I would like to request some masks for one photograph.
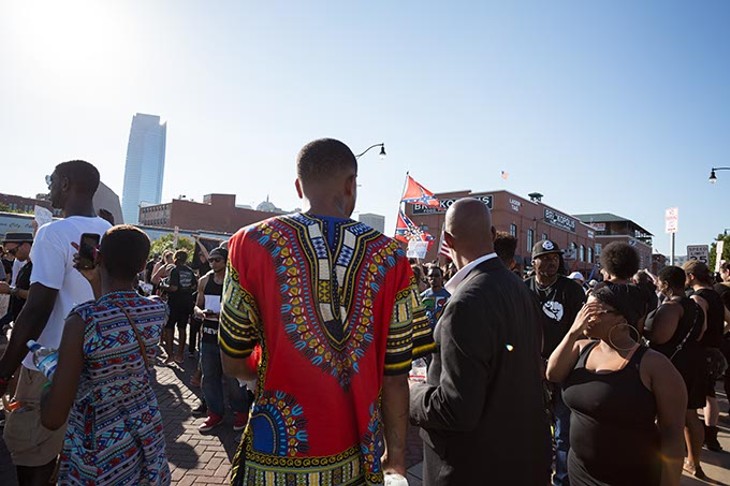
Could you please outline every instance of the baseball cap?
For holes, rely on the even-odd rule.
[[[583,282],[585,279],[582,273],[577,271],[573,271],[569,276],[570,279],[577,280]]]
[[[532,249],[532,260],[540,256],[547,254],[558,253],[558,254],[562,253],[557,244],[551,240],[547,239],[545,240],[541,240],[536,243],[535,244]]]

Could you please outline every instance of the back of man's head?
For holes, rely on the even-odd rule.
[[[301,182],[304,189],[313,185],[319,185],[331,181],[335,181],[357,174],[357,160],[349,147],[340,141],[328,138],[324,138],[310,142],[301,149],[297,157],[297,177]]]
[[[451,205],[446,214],[445,221],[445,231],[450,234],[454,241],[453,249],[469,257],[479,257],[494,250],[493,240],[494,236],[490,210],[483,202],[472,198],[464,198]]]
[[[186,263],[188,258],[188,254],[187,251],[183,250],[179,250],[174,253],[174,261],[177,263],[181,264],[185,264]]]
[[[55,168],[55,173],[68,180],[71,191],[83,196],[93,197],[97,190],[100,182],[100,176],[99,172],[94,165],[82,160],[73,160],[58,164]]]
[[[517,246],[517,238],[507,232],[502,231],[498,231],[494,240],[494,250],[502,261],[506,263],[513,262]]]

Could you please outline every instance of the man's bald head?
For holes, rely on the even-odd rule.
[[[450,235],[453,242],[448,242],[452,249],[459,255],[469,259],[475,259],[483,255],[494,251],[493,241],[494,237],[494,232],[490,210],[483,202],[472,198],[466,198],[455,202],[447,211],[445,219],[445,231]]]

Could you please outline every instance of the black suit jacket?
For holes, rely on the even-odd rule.
[[[424,485],[543,485],[548,484],[551,457],[548,421],[543,401],[540,322],[536,300],[521,280],[506,268],[497,257],[476,266],[467,276],[453,295],[435,329],[435,339],[439,347],[428,372],[427,382],[411,387],[410,409],[411,421],[422,428],[421,435],[425,443]]]

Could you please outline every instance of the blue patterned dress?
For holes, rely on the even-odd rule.
[[[165,303],[138,296],[134,291],[108,293],[96,301],[79,305],[71,312],[79,315],[86,324],[83,344],[84,364],[76,398],[69,417],[59,472],[59,484],[80,485],[166,485],[170,483],[170,472],[165,453],[165,443],[162,421],[156,397],[151,386],[151,376],[146,369],[134,331],[120,306],[124,307],[134,321],[147,350],[150,363],[154,363],[154,355],[167,314]]]

